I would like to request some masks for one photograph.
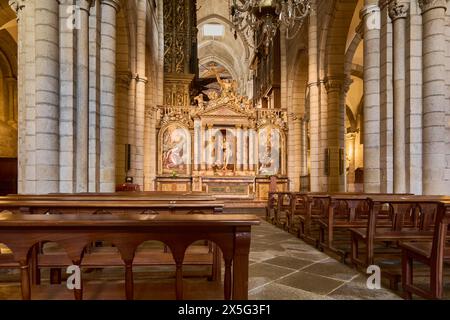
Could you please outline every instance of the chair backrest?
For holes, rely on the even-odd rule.
[[[432,248],[431,259],[435,261],[438,266],[442,266],[445,255],[446,248],[447,242],[446,238],[450,221],[450,202],[443,202],[438,205],[438,208],[436,214],[436,219],[435,224],[433,241]]]

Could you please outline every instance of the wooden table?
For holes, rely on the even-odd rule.
[[[248,274],[251,233],[251,227],[260,223],[256,216],[248,215],[118,215],[111,216],[99,215],[22,215],[0,214],[0,242],[8,246],[13,251],[15,261],[21,265],[21,282],[22,296],[25,301],[31,299],[31,288],[29,268],[29,254],[33,246],[37,243],[45,241],[51,241],[60,244],[67,253],[74,265],[80,266],[83,259],[84,249],[92,242],[99,239],[112,242],[118,249],[125,264],[125,291],[127,299],[133,299],[133,278],[132,265],[136,250],[141,243],[154,240],[164,242],[170,249],[176,263],[176,299],[183,299],[182,266],[186,249],[195,241],[206,240],[215,242],[221,249],[225,263],[224,299],[244,300],[248,299]],[[75,299],[82,300],[82,290],[74,290]]]

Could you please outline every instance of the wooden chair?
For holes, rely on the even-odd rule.
[[[268,199],[268,201],[266,209],[266,221],[273,223],[273,221],[275,217],[275,211],[277,207],[278,196],[277,192],[269,192]]]
[[[428,299],[442,299],[443,295],[443,288],[444,260],[450,261],[450,248],[447,241],[447,235],[450,222],[450,202],[442,203],[438,205],[436,222],[434,229],[433,242],[403,242],[399,244],[402,250],[402,285],[406,299],[412,299],[412,295],[415,294]],[[430,284],[428,291],[413,284],[414,268],[412,263],[416,260],[430,267]]]
[[[434,217],[438,202],[422,202],[421,198],[399,199],[393,199],[383,201],[375,201],[371,200],[369,215],[366,228],[351,228],[351,263],[356,266],[366,267],[370,265],[374,264],[375,248],[375,243],[390,243],[396,244],[400,241],[428,241],[432,239],[434,233],[430,229],[431,225],[422,221],[430,221],[428,214]],[[388,203],[391,208],[390,220],[392,225],[389,227],[382,225],[378,222],[378,217],[381,211],[381,205]],[[359,243],[365,243],[365,250],[362,257],[360,257]]]
[[[278,192],[277,207],[275,211],[274,224],[279,227],[285,229],[287,220],[286,217],[289,213],[288,213],[291,208],[290,201],[291,203],[291,193],[289,192]]]

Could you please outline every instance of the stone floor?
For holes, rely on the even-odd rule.
[[[284,300],[381,299],[386,300],[401,299],[399,295],[386,289],[374,290],[369,290],[366,285],[367,276],[333,259],[295,237],[263,221],[261,225],[253,229],[252,234],[249,275],[249,298],[253,300]],[[174,299],[173,284],[174,267],[163,267],[150,271],[144,268],[134,270],[136,299]],[[83,279],[87,281],[85,299],[123,299],[123,268],[96,270],[88,274],[83,274]],[[208,270],[203,270],[185,268],[185,299],[223,299],[222,285],[208,282],[203,278],[198,278],[199,272],[208,273]],[[20,299],[19,274],[15,271],[0,270],[0,299]],[[62,286],[44,286],[35,290],[37,299],[72,299],[72,295]],[[44,283],[48,276],[43,272]]]
[[[376,290],[369,290],[366,285],[367,277],[355,270],[333,259],[295,237],[263,221],[259,227],[253,229],[250,259],[249,299],[258,300],[296,300],[357,299],[401,299],[398,295],[386,289]]]

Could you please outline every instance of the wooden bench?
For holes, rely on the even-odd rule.
[[[351,228],[351,261],[354,265],[358,265],[364,267],[374,263],[374,244],[376,243],[406,241],[411,240],[422,241],[431,240],[433,236],[432,228],[436,214],[438,203],[450,199],[446,197],[411,196],[373,196],[369,199],[370,203],[370,209],[366,227],[360,228]],[[392,210],[392,225],[388,228],[379,228],[378,217],[380,210],[383,205],[388,205]],[[363,259],[359,257],[359,242],[365,243],[365,250]]]
[[[402,285],[406,299],[412,299],[412,295],[415,294],[428,299],[443,299],[444,271],[444,261],[450,262],[450,248],[447,241],[448,229],[450,222],[450,201],[442,201],[437,208],[437,215],[432,242],[401,242],[399,246],[402,250]],[[414,268],[413,263],[416,260],[428,266],[430,271],[429,276],[429,291],[413,284]]]
[[[293,222],[296,218],[299,220],[298,237],[309,243],[317,246],[322,250],[328,249],[344,258],[346,253],[334,247],[334,233],[336,229],[346,229],[352,227],[364,225],[368,209],[364,207],[365,201],[370,194],[356,193],[301,193],[296,195],[296,207],[292,209]],[[317,236],[313,236],[312,232],[313,226],[317,226],[319,231]],[[297,203],[302,203],[299,211]]]
[[[215,242],[221,249],[225,263],[224,299],[246,300],[248,296],[248,277],[249,255],[251,236],[251,226],[259,224],[259,219],[255,216],[241,215],[136,215],[124,214],[113,216],[91,215],[22,215],[0,214],[0,242],[5,244],[13,251],[15,261],[19,263],[21,268],[21,282],[22,296],[25,301],[31,299],[31,285],[29,273],[29,254],[35,244],[39,242],[50,241],[58,243],[64,248],[73,265],[82,266],[85,249],[92,241],[101,238],[114,244],[118,249],[125,266],[125,295],[127,299],[133,299],[134,295],[133,272],[133,261],[135,257],[137,248],[140,244],[150,240],[161,241],[169,247],[176,265],[176,282],[175,289],[177,299],[183,299],[183,265],[186,250],[193,242],[206,239]],[[73,291],[75,298],[81,300],[83,295],[82,289]]]
[[[14,214],[82,214],[105,215],[130,214],[216,214],[223,212],[223,203],[199,194],[194,196],[203,200],[193,200],[189,197],[175,196],[175,194],[143,195],[137,198],[126,195],[116,195],[112,196],[103,194],[91,195],[68,195],[58,196],[54,195],[38,196],[12,196],[0,198],[0,212],[5,210]],[[38,244],[32,251],[31,267],[33,284],[40,284],[40,268],[51,268],[51,284],[57,284],[61,282],[61,266],[67,266],[65,254],[56,252],[51,257],[43,252],[43,244]],[[197,256],[202,265],[211,266],[210,280],[217,281],[221,274],[219,257],[220,253],[215,245],[208,244],[209,248],[208,253],[209,261],[205,260],[205,256]],[[118,253],[112,250],[108,256],[87,252],[97,266],[109,267],[117,265],[111,261],[118,261]],[[164,251],[160,253],[160,264],[168,264],[164,261],[170,261],[170,254],[165,246]],[[5,267],[12,266],[9,260],[4,263]],[[155,259],[150,265],[158,264]]]

